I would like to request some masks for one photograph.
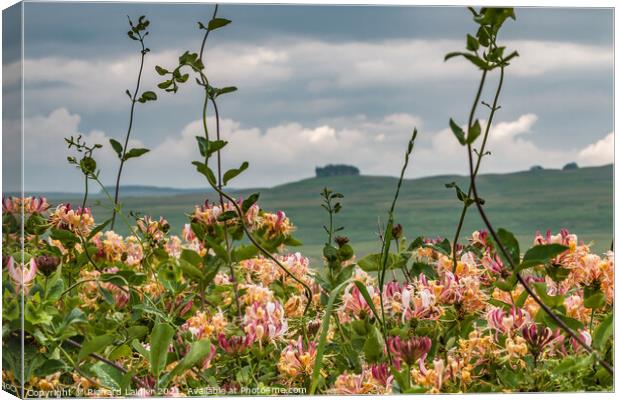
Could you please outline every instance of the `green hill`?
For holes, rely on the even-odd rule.
[[[528,171],[506,174],[490,174],[478,176],[479,193],[486,201],[486,211],[496,227],[503,227],[515,233],[524,246],[532,241],[535,232],[550,229],[555,233],[564,227],[578,234],[581,240],[594,243],[595,251],[602,252],[609,248],[613,233],[613,166],[602,166],[567,171],[551,170]],[[386,213],[391,201],[397,181],[395,177],[365,176],[339,176],[335,177],[312,178],[267,189],[256,189],[261,193],[260,204],[266,210],[284,210],[297,227],[296,236],[305,243],[300,251],[317,261],[325,238],[322,226],[326,221],[326,214],[322,208],[319,193],[325,186],[344,194],[343,208],[335,223],[345,227],[343,234],[348,235],[359,256],[379,248],[377,236],[378,224],[386,220]],[[460,203],[456,198],[454,190],[445,188],[444,184],[454,181],[466,190],[469,178],[461,176],[439,176],[404,181],[396,213],[396,222],[402,224],[406,236],[411,239],[419,235],[453,237],[460,210]],[[186,214],[192,211],[194,205],[203,203],[204,195],[190,193],[170,196],[127,197],[123,199],[124,208],[156,216],[165,216],[177,232],[187,220]],[[484,226],[473,206],[469,211],[463,231],[465,235]],[[94,210],[98,221],[103,221],[109,210],[95,205]],[[250,190],[242,190],[237,193],[246,196]],[[121,232],[124,224],[116,224]]]

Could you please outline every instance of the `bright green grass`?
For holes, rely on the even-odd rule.
[[[594,244],[593,249],[601,253],[610,247],[613,231],[613,167],[609,166],[585,168],[571,171],[548,170],[518,173],[481,175],[478,179],[479,193],[486,201],[485,209],[496,228],[503,227],[515,233],[523,248],[530,245],[537,230],[544,232],[549,228],[555,233],[564,227],[578,234],[580,239]],[[336,219],[337,226],[345,226],[343,234],[349,237],[358,257],[379,250],[377,235],[379,224],[384,224],[397,182],[397,178],[370,176],[313,178],[268,189],[259,189],[261,207],[267,210],[284,210],[298,228],[294,235],[305,244],[298,250],[318,262],[325,236],[322,226],[326,221],[326,215],[320,204],[319,192],[325,186],[344,194],[343,209]],[[444,236],[452,240],[460,212],[460,203],[456,198],[454,190],[445,188],[444,183],[455,181],[466,191],[468,178],[456,176],[440,176],[404,181],[395,216],[396,222],[403,225],[406,236],[410,239],[420,236]],[[196,194],[174,196],[129,198],[123,199],[123,209],[137,211],[157,217],[161,215],[167,218],[176,234],[187,220],[186,215],[193,210],[193,205],[204,203],[204,197]],[[470,207],[462,235],[484,227],[475,207]],[[95,205],[94,210],[97,221],[103,221],[110,210]],[[117,230],[126,233],[126,226],[118,221]],[[241,191],[241,195],[247,195],[250,191]],[[211,193],[211,200],[217,200]]]

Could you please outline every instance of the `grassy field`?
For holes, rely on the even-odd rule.
[[[609,165],[568,171],[548,170],[482,175],[478,178],[480,195],[486,200],[486,211],[496,227],[503,227],[515,233],[523,247],[530,244],[537,230],[558,232],[562,227],[576,233],[586,242],[593,242],[595,252],[603,252],[609,248],[613,232],[613,167]],[[372,176],[340,177],[312,178],[272,188],[254,190],[261,192],[260,205],[267,210],[284,210],[297,227],[296,237],[305,243],[300,251],[318,262],[325,236],[322,226],[326,221],[326,215],[321,206],[320,192],[325,186],[344,194],[343,208],[335,223],[345,227],[343,234],[349,237],[359,256],[379,250],[377,236],[378,224],[384,221],[397,183],[397,178]],[[461,204],[456,198],[454,189],[447,189],[443,184],[455,181],[466,191],[468,179],[460,176],[439,176],[405,181],[397,207],[396,222],[403,225],[406,237],[413,239],[420,235],[453,237]],[[190,194],[163,196],[124,197],[123,202],[124,209],[167,218],[175,232],[179,232],[193,206],[204,201],[204,195]],[[466,235],[483,226],[476,209],[471,207],[462,232]],[[110,209],[95,205],[94,211],[97,221],[104,221]],[[126,226],[118,224],[119,231],[126,231]],[[242,191],[237,194],[246,195],[250,191]]]

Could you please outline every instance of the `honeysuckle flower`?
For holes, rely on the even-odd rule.
[[[103,251],[104,256],[107,261],[112,262],[120,261],[125,251],[125,242],[121,236],[112,231],[106,231],[101,239],[101,244]]]
[[[329,391],[329,393],[341,395],[356,395],[376,393],[376,385],[372,378],[372,377],[368,370],[364,370],[361,374],[355,374],[346,372],[338,376],[333,386]]]
[[[181,255],[182,251],[182,246],[181,239],[176,236],[170,236],[165,242],[164,247],[165,251],[170,257],[178,259]]]
[[[23,290],[23,294],[28,294],[30,287],[36,276],[37,270],[37,266],[34,257],[30,259],[28,265],[30,265],[26,268],[22,265],[16,262],[13,257],[10,257],[7,264],[7,268],[9,276],[15,286],[16,292],[19,293]]]
[[[227,285],[232,283],[231,279],[228,274],[227,274],[223,272],[218,272],[215,277],[214,280],[214,284],[219,285]]]
[[[278,256],[279,261],[298,279],[309,285],[313,283],[313,273],[309,267],[310,262],[308,258],[303,256],[298,252],[294,253]],[[278,269],[285,280],[285,284],[296,287],[301,291],[302,286],[279,268]]]
[[[343,322],[347,322],[352,318],[363,318],[366,316],[373,318],[373,314],[372,310],[356,285],[351,284],[346,287],[342,297],[342,304],[339,309],[339,316]],[[376,310],[380,307],[380,297],[378,291],[372,286],[367,286],[366,288],[369,296],[373,301]]]
[[[506,277],[509,272],[507,268],[505,267],[503,262],[500,257],[497,253],[491,255],[491,253],[487,251],[484,255],[481,261],[482,266],[489,272],[491,276],[496,278],[501,277]]]
[[[509,335],[520,331],[522,327],[531,322],[531,318],[527,311],[514,307],[508,312],[501,308],[496,307],[489,310],[486,315],[488,327],[494,329],[498,333]]]
[[[18,198],[10,196],[8,197],[3,196],[2,199],[2,212],[12,214],[10,213],[15,213],[19,212],[20,208],[20,206]]]
[[[240,301],[245,304],[249,306],[255,303],[260,304],[266,304],[274,300],[274,296],[272,290],[267,287],[262,286],[253,284],[243,284],[239,287],[245,290],[245,293],[240,297]]]
[[[461,301],[462,296],[458,282],[454,274],[446,270],[441,281],[428,281],[424,274],[420,274],[418,281],[418,289],[421,291],[427,290],[434,295],[434,297],[438,303],[445,304],[453,304]]]
[[[280,373],[284,375],[288,381],[292,381],[301,376],[310,376],[312,373],[316,357],[317,350],[315,342],[309,342],[307,346],[304,346],[301,335],[297,340],[293,341],[281,351],[277,366]]]
[[[50,225],[55,228],[58,229],[68,230],[79,235],[86,236],[89,234],[95,223],[89,208],[84,208],[72,209],[71,204],[67,203],[68,204],[61,204],[53,211],[49,217]]]
[[[585,343],[589,346],[591,346],[592,342],[592,337],[589,331],[584,329],[580,329],[577,333]],[[584,352],[586,352],[585,348],[583,348],[583,346],[579,344],[577,340],[571,336],[569,339],[569,341],[575,353]]]
[[[488,244],[487,240],[489,235],[488,231],[484,230],[477,230],[479,231],[474,231],[471,236],[470,241],[472,244],[477,244],[486,247]]]
[[[431,393],[438,393],[441,389],[446,375],[449,375],[449,371],[446,370],[444,360],[440,359],[433,359],[433,368],[427,370],[423,364],[420,365],[419,369],[415,368],[411,370],[411,375],[414,381],[419,385],[432,388]]]
[[[411,285],[407,284],[403,285],[396,281],[386,283],[383,295],[384,301],[384,308],[392,315],[401,315],[404,321],[405,315],[411,306],[411,296],[414,289]]]
[[[153,219],[149,216],[145,216],[137,219],[136,223],[138,230],[144,234],[146,239],[156,244],[163,240],[170,228],[168,221],[161,216],[158,221]]]
[[[292,318],[297,318],[302,317],[305,306],[305,302],[306,304],[305,298],[299,295],[292,295],[286,302],[284,306],[285,312],[287,317]]]
[[[522,328],[522,334],[535,358],[536,358],[546,350],[551,350],[554,345],[564,340],[564,338],[561,334],[559,329],[554,331],[547,327],[533,323]]]
[[[458,352],[464,361],[475,366],[483,363],[492,358],[496,347],[491,336],[485,334],[479,329],[474,329],[469,333],[468,338],[459,340]]]
[[[389,367],[387,363],[383,363],[379,364],[373,364],[370,368],[370,374],[377,388],[377,394],[388,394],[392,392],[392,385],[394,378],[390,371]],[[368,368],[365,368],[366,371]]]
[[[223,334],[218,335],[218,342],[220,346],[224,352],[234,355],[242,354],[252,346],[255,341],[255,336],[252,334],[248,334],[244,336],[232,336],[228,338]]]
[[[248,334],[253,334],[260,343],[271,341],[282,338],[288,330],[288,322],[285,317],[283,307],[278,301],[261,304],[257,302],[247,307],[243,319],[244,331]]]
[[[191,317],[181,326],[181,330],[190,332],[197,341],[209,337],[213,334],[219,334],[223,332],[228,323],[223,313],[220,311],[211,316],[205,311],[198,311],[195,315]]]
[[[264,237],[268,239],[272,239],[279,236],[287,236],[291,234],[294,228],[289,219],[283,211],[277,211],[275,214],[271,213],[263,213],[258,219],[258,228],[265,231]]]
[[[11,196],[7,197],[3,196],[2,201],[2,213],[19,213],[23,212],[25,214],[41,214],[48,210],[50,207],[45,197],[25,197],[23,198]]]
[[[591,315],[591,310],[586,308],[584,305],[584,301],[582,291],[580,291],[564,298],[564,305],[566,309],[566,315],[570,317],[578,320],[586,324],[589,320]]]
[[[437,305],[436,297],[431,288],[422,285],[417,288],[411,298],[411,305],[408,310],[404,313],[406,320],[414,319],[437,320],[441,315],[443,310]]]
[[[414,336],[406,339],[402,339],[398,337],[389,337],[387,341],[387,345],[395,360],[399,362],[404,362],[408,365],[411,366],[418,362],[423,363],[429,350],[430,350],[432,344],[431,339],[425,336],[420,337]]]
[[[559,234],[555,235],[551,235],[551,230],[547,230],[546,234],[547,235],[543,237],[540,232],[536,232],[534,243],[535,245],[544,244],[561,244],[570,247],[574,249],[577,245],[577,236],[569,233],[568,229],[561,229]]]
[[[208,355],[202,362],[202,370],[207,369],[211,367],[212,363],[215,358],[217,354],[217,349],[215,345],[211,343],[210,347],[210,351]]]

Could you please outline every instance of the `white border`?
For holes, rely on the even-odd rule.
[[[616,1],[610,0],[585,1],[581,0],[526,0],[522,1],[488,0],[476,0],[475,6],[549,7],[594,8],[614,8],[614,14],[614,133],[618,112],[615,100],[619,85],[615,77],[618,71],[615,57],[617,46],[615,39],[618,35],[619,31],[615,13]],[[277,1],[249,0],[240,1],[220,0],[219,4],[285,4],[308,5],[377,5],[388,6],[392,5],[415,6],[471,6],[472,2],[465,0],[435,1],[398,0],[384,1],[340,0],[336,1],[324,0],[303,1],[299,0]],[[439,399],[470,398],[474,396],[480,396],[486,399],[533,399],[539,396],[552,399],[583,399],[586,395],[589,399],[606,399],[620,397],[620,393],[563,393],[541,394],[534,393],[504,394],[491,393],[471,394],[439,394],[432,397]],[[214,4],[214,1],[187,0],[170,0],[166,1],[134,0],[130,1],[114,0],[103,1],[91,0],[70,0],[58,1],[36,0],[25,0],[24,3],[45,2],[84,3],[198,3]],[[617,190],[620,180],[615,171],[615,161],[614,163],[614,238],[620,238],[620,231],[615,210],[618,203]],[[3,1],[1,6],[3,10],[17,3],[16,0]],[[390,395],[389,399],[410,399],[413,395]],[[306,398],[313,397],[324,399],[337,398],[341,396],[322,395],[320,396],[302,396]],[[614,155],[619,153],[620,143],[614,138]],[[0,391],[0,399],[15,398],[5,392]],[[614,351],[616,360],[618,360],[620,344],[616,344]],[[346,396],[351,399],[368,399],[370,396]],[[619,373],[614,377],[614,387],[618,389]],[[236,397],[222,397],[228,399],[251,399],[256,397]],[[615,273],[615,288],[620,281],[619,273]],[[617,317],[614,326],[614,332],[618,332],[619,323]],[[2,21],[0,17],[0,44],[2,35]],[[2,99],[0,99],[0,121],[2,117]],[[280,396],[277,398],[300,398],[291,396]],[[1,146],[0,141],[0,166],[2,161]],[[0,173],[0,187],[3,181]],[[2,54],[0,50],[0,64],[2,60]],[[0,81],[2,78],[2,72],[0,67]]]

